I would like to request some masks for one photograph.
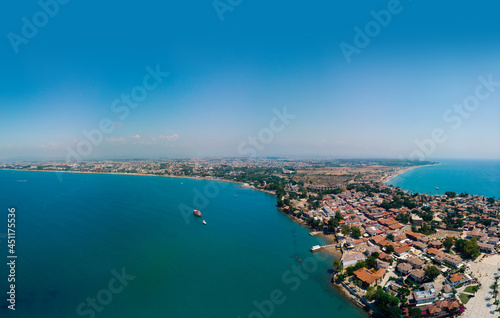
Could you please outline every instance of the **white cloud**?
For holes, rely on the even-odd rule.
[[[171,135],[160,135],[158,138],[161,140],[174,141],[178,139],[179,138],[178,134],[175,134]]]
[[[121,138],[109,137],[111,138],[106,138],[106,141],[111,142],[117,142],[124,143],[125,141],[125,139],[120,137]]]

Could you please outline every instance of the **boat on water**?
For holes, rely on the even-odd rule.
[[[205,220],[202,221],[202,222],[205,226],[207,224]]]
[[[202,216],[201,212],[199,210],[195,209],[193,213],[195,216],[200,217]]]
[[[436,186],[436,190],[439,190],[439,187]]]
[[[321,246],[317,245],[313,246],[310,250],[312,252],[313,252],[317,251],[321,249]]]

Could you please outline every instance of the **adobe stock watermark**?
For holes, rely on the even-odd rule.
[[[195,208],[201,210],[201,212],[210,204],[210,200],[215,198],[219,195],[221,190],[227,187],[228,182],[219,181],[213,182],[206,183],[201,191],[198,187],[193,188],[193,194],[192,205],[190,206],[184,203],[178,205],[179,210],[183,218],[187,225],[191,224],[193,213]]]
[[[96,313],[100,313],[104,310],[105,306],[109,305],[112,301],[113,297],[123,292],[124,288],[128,286],[130,281],[132,281],[136,277],[126,274],[125,268],[121,268],[121,274],[114,269],[110,272],[113,276],[109,281],[106,287],[102,289],[97,293],[95,298],[87,297],[86,301],[79,304],[76,309],[76,313],[80,316],[83,317],[96,318]]]
[[[149,66],[146,67],[147,74],[143,77],[142,84],[132,88],[129,94],[123,94],[111,103],[111,111],[118,116],[119,119],[123,121],[130,115],[131,110],[139,107],[139,103],[145,101],[149,95],[149,93],[157,88],[170,73],[160,71],[160,65],[156,65],[155,69]],[[116,126],[110,118],[103,118],[99,123],[97,128],[88,131],[82,129],[82,133],[85,138],[76,143],[75,147],[69,146],[65,147],[67,151],[66,160],[67,164],[72,161],[80,161],[84,158],[90,156],[94,149],[102,143],[106,134],[110,134],[115,130]]]
[[[228,12],[233,12],[236,7],[240,6],[243,2],[243,0],[213,0],[212,4],[221,22],[223,22],[225,18],[224,15]]]
[[[399,0],[389,0],[385,9],[378,11],[371,10],[370,14],[373,19],[367,22],[362,30],[359,26],[354,27],[355,33],[351,44],[346,42],[341,42],[339,46],[348,64],[352,62],[351,56],[355,54],[359,55],[371,42],[373,38],[377,37],[381,33],[382,29],[387,27],[392,21],[393,17],[401,13],[404,9]],[[411,2],[413,0],[407,0]]]
[[[319,261],[324,261],[328,258],[320,252],[304,259],[298,267],[298,265],[294,265],[282,274],[281,279],[282,283],[286,285],[287,289],[283,290],[278,288],[271,291],[268,298],[261,301],[254,300],[253,303],[255,310],[244,316],[238,316],[238,318],[260,318],[271,317],[274,313],[277,306],[284,304],[287,300],[287,294],[294,292],[299,289],[303,281],[307,280],[313,272],[317,271],[319,267]]]
[[[68,4],[71,0],[41,0],[37,3],[41,9],[34,13],[30,19],[24,16],[21,19],[22,24],[20,34],[8,32],[7,37],[15,53],[18,54],[21,45],[25,45],[38,34],[40,29],[44,27],[49,23],[50,19],[54,18],[60,11],[61,6]]]
[[[464,120],[470,118],[471,114],[477,110],[480,106],[482,101],[488,100],[496,90],[496,88],[500,87],[500,81],[493,81],[493,74],[489,74],[487,79],[482,76],[478,77],[479,84],[475,88],[474,93],[464,98],[461,104],[455,104],[443,113],[443,119],[445,123],[451,124],[451,129],[456,130],[460,128]],[[448,136],[444,128],[436,128],[431,132],[431,136],[422,140],[416,139],[414,142],[418,149],[413,150],[407,157],[411,160],[423,160],[432,155],[435,151],[438,144],[442,144],[448,140]]]
[[[270,144],[274,139],[276,134],[281,132],[290,124],[290,120],[295,118],[296,115],[287,113],[286,107],[285,106],[281,112],[277,109],[273,109],[273,113],[276,115],[269,121],[269,127],[261,129],[256,136],[249,136],[247,140],[242,142],[238,147],[238,153],[243,156],[248,156],[254,158],[256,157],[258,152],[264,150],[266,145]]]

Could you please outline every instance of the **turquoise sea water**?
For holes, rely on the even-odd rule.
[[[435,160],[442,164],[438,165],[416,168],[397,176],[387,183],[414,192],[434,194],[443,194],[447,191],[455,191],[457,194],[462,192],[477,195],[500,198],[500,160]],[[436,187],[440,188],[437,191]]]
[[[366,317],[365,313],[334,291],[329,284],[329,271],[333,259],[319,252],[325,260],[313,258],[309,247],[322,242],[320,238],[310,237],[307,230],[292,222],[275,208],[276,199],[271,195],[241,187],[237,184],[187,179],[117,175],[63,174],[44,172],[0,171],[0,234],[6,234],[7,208],[16,207],[16,312],[7,309],[7,241],[0,235],[0,256],[4,259],[0,267],[1,297],[0,317],[201,317],[360,317]],[[193,217],[191,209],[184,213],[180,207],[183,203],[189,206],[197,205],[208,224],[202,226],[201,219]]]

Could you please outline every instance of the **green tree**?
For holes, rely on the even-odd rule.
[[[351,232],[354,237],[359,238],[361,237],[361,231],[358,227],[352,226],[351,228]]]
[[[404,224],[408,224],[410,221],[410,219],[407,214],[403,213],[399,213],[396,218],[396,220]]]
[[[330,219],[328,221],[328,230],[331,232],[335,232],[336,229],[339,225],[339,221],[336,219],[332,217],[330,217]]]
[[[335,219],[339,220],[339,221],[344,219],[344,218],[338,210],[335,215]]]
[[[454,198],[456,197],[456,193],[452,191],[446,191],[445,194],[448,198]]]
[[[373,298],[375,301],[375,306],[384,316],[392,318],[400,318],[402,314],[402,310],[398,307],[399,299],[383,291],[383,290],[379,285],[376,291],[373,296]]]
[[[372,300],[375,294],[376,290],[377,289],[373,286],[371,286],[367,289],[365,297],[369,300]]]
[[[430,266],[425,269],[425,273],[426,277],[427,277],[432,281],[437,277],[441,274],[440,273],[439,269],[435,266]]]
[[[370,257],[369,255],[365,261],[368,268],[374,268],[376,265],[376,259],[377,259],[374,255],[370,255]]]
[[[403,287],[398,290],[398,297],[401,299],[408,297],[411,293],[412,292],[408,289]]]
[[[387,253],[389,254],[393,252],[394,252],[394,246],[392,245],[386,245],[385,248]]]
[[[443,245],[448,252],[450,251],[454,244],[454,242],[453,238],[449,237],[446,237],[443,242]]]
[[[386,238],[391,241],[394,241],[394,234],[390,233],[388,234],[387,234]]]
[[[477,238],[474,238],[466,242],[466,244],[463,253],[465,258],[472,258],[474,259],[480,255],[480,249],[478,245],[477,244]]]
[[[343,225],[341,231],[344,236],[346,236],[350,234],[351,232],[351,227],[347,225]]]
[[[334,270],[338,272],[342,272],[343,268],[342,261],[341,263],[340,259],[335,259],[333,262],[333,266]]]
[[[420,309],[416,307],[409,309],[409,317],[412,318],[422,318],[423,316],[423,315]]]

